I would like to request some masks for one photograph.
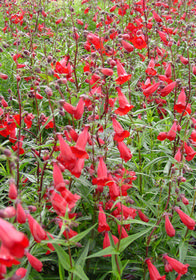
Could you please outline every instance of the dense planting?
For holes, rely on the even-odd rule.
[[[195,201],[196,197],[195,181],[196,129],[195,103],[196,87],[196,6],[194,0],[132,1],[128,0],[38,1],[5,1],[0,1],[0,153],[1,207],[0,212],[0,279],[56,279],[82,280],[91,279],[142,279],[146,280],[175,279],[195,279],[196,267]]]

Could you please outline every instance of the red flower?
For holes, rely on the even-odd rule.
[[[181,113],[185,110],[186,106],[186,95],[184,89],[182,89],[178,97],[177,103],[174,105],[174,110],[175,110],[179,113]]]
[[[165,132],[160,132],[158,136],[157,137],[158,140],[163,141],[166,139],[167,139],[167,133]]]
[[[133,45],[132,45],[124,40],[122,40],[121,43],[124,49],[128,52],[129,52],[129,53],[133,51],[134,49]]]
[[[165,217],[165,228],[167,235],[171,237],[175,236],[175,229],[174,229],[172,224],[171,223],[167,214],[166,212]]]
[[[162,20],[160,16],[154,11],[153,12],[153,16],[156,22],[160,22],[158,23],[162,22]]]
[[[106,164],[104,162],[103,157],[100,157],[98,166],[97,171],[97,173],[98,177],[93,179],[92,182],[93,184],[100,185],[104,185],[108,182],[109,178],[108,180],[107,169]]]
[[[18,223],[22,224],[26,222],[26,214],[21,204],[19,203],[17,203],[16,218]]]
[[[172,90],[173,92],[173,90],[176,86],[177,83],[175,82],[173,82],[171,83],[162,89],[160,91],[161,96],[164,97],[168,95]]]
[[[170,62],[167,67],[165,72],[165,76],[168,78],[171,78],[172,73],[171,64]]]
[[[70,239],[75,236],[79,234],[78,233],[70,228],[68,228],[69,229],[65,229],[63,232],[63,236],[64,234],[65,239],[68,239],[66,240]],[[63,223],[61,220],[59,223],[59,227],[62,228],[63,224]]]
[[[178,150],[174,158],[176,160],[179,162],[181,162],[182,159],[181,148],[178,148]]]
[[[72,105],[66,102],[63,103],[63,107],[69,114],[73,115],[73,117],[77,120],[81,119],[82,116],[84,111],[84,103],[85,105],[83,98],[80,98],[80,99],[76,107],[75,107]]]
[[[68,145],[60,134],[58,134],[58,139],[60,143],[60,154],[57,159],[61,162],[66,169],[71,170],[74,168],[76,161],[77,160],[75,155],[73,154],[71,149],[69,145]]]
[[[83,159],[81,158],[85,159],[88,159],[89,157],[86,151],[85,150],[86,145],[89,137],[89,133],[88,132],[89,127],[90,126],[86,125],[81,133],[78,138],[75,146],[72,146],[71,149],[74,155],[78,158]]]
[[[106,230],[105,235],[103,242],[103,249],[104,249],[110,246],[110,241],[109,236],[107,231]],[[114,244],[117,244],[118,242],[118,238],[116,236],[112,235],[113,241],[114,239]],[[111,255],[104,255],[104,257],[111,257]]]
[[[160,276],[160,275],[157,269],[152,263],[150,260],[151,259],[146,259],[145,261],[147,264],[149,272],[150,278],[150,280],[165,280],[166,278],[165,274],[164,276]]]
[[[69,211],[70,209],[68,208],[68,204],[64,198],[59,194],[55,191],[53,191],[51,196],[50,200],[54,209],[59,216],[64,216],[67,210],[67,207]]]
[[[142,49],[147,47],[147,45],[145,41],[143,36],[139,36],[138,38],[137,36],[135,37],[130,41],[133,43],[134,47],[138,49]]]
[[[153,76],[157,74],[157,71],[154,69],[155,65],[154,59],[152,58],[149,63],[147,69],[145,71],[147,74]]]
[[[163,258],[167,260],[168,262],[176,272],[183,275],[187,273],[189,264],[185,264],[185,265],[175,259],[170,257],[166,254],[165,255],[164,253]]]
[[[123,226],[118,224],[117,226],[118,228],[119,239],[121,239],[125,238],[129,236],[126,231],[124,227]]]
[[[100,206],[99,207],[98,223],[98,232],[109,231],[110,229],[109,225],[108,225],[106,220],[106,216],[104,212],[102,207]]]
[[[13,265],[17,265],[21,263],[12,256],[7,248],[8,247],[5,247],[2,243],[0,250],[0,264],[3,265],[8,266],[6,267],[11,267]]]
[[[124,219],[134,219],[136,216],[136,209],[128,207],[119,202],[116,204],[119,214],[122,214]]]
[[[106,76],[112,76],[113,74],[113,70],[109,68],[101,68],[102,75],[103,74]]]
[[[119,109],[118,107],[115,111],[116,114],[123,116],[121,115],[126,115],[133,107],[134,109],[134,106],[130,104],[129,103],[126,97],[123,93],[119,87],[116,88],[116,89],[118,93]]]
[[[175,120],[170,130],[167,134],[167,138],[169,141],[173,141],[176,137],[177,127],[177,123]]]
[[[0,73],[0,78],[6,80],[8,79],[8,76],[6,74]]]
[[[16,199],[17,197],[17,193],[18,195],[17,191],[17,187],[16,187],[14,179],[10,179],[9,182],[9,195],[8,195],[10,199]]]
[[[9,253],[15,257],[20,258],[22,258],[24,255],[24,249],[29,246],[29,242],[27,238],[23,233],[16,230],[13,226],[13,225],[6,221],[0,218],[0,239],[3,245],[4,246],[8,249]]]
[[[27,269],[20,267],[22,268],[17,269],[15,274],[19,277],[21,277],[18,279],[20,279],[24,278],[27,272]]]
[[[31,265],[36,271],[41,272],[42,270],[43,265],[42,262],[35,257],[29,253],[27,251],[26,255],[28,259],[28,260]]]
[[[178,214],[179,215],[181,220],[183,224],[187,226],[188,229],[193,230],[194,230],[195,226],[195,221],[181,210],[180,209],[179,207],[174,207],[174,209]]]
[[[190,145],[188,145],[185,141],[184,143],[184,147],[186,155],[186,157],[185,157],[187,161],[191,161],[194,157],[196,154],[196,153]]]
[[[147,97],[149,96],[157,90],[160,85],[159,81],[158,83],[154,83],[154,84],[149,86],[143,90],[143,94]]]
[[[55,161],[53,164],[53,177],[54,185],[57,191],[61,191],[60,192],[64,190],[65,188],[65,184],[62,173],[57,163]]]
[[[116,62],[117,68],[117,72],[119,77],[115,80],[118,85],[119,83],[119,85],[123,84],[129,80],[130,80],[132,75],[131,74],[127,74],[124,68],[118,59]]]
[[[132,158],[132,156],[131,152],[128,147],[127,147],[123,141],[122,142],[118,142],[118,143],[117,147],[120,153],[120,157],[126,162]]]
[[[33,235],[35,241],[39,243],[43,240],[45,240],[47,237],[46,232],[44,230],[34,218],[29,214],[27,216],[30,230],[32,235]]]
[[[124,138],[130,137],[128,136],[130,135],[129,131],[123,129],[123,128],[120,124],[116,119],[117,118],[112,118],[113,126],[115,132],[114,136],[114,140],[118,142],[120,142],[124,140]]]
[[[138,214],[141,220],[147,223],[148,223],[149,219],[140,209],[136,210],[138,211]]]
[[[181,55],[180,59],[183,64],[186,65],[189,63],[188,59],[182,56]]]

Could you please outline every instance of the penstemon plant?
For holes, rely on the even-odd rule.
[[[0,226],[0,279],[14,280],[25,279],[57,279],[61,280],[114,279],[158,280],[163,279],[195,279],[196,271],[195,207],[196,200],[195,177],[196,134],[195,99],[196,73],[195,2],[191,0],[136,1],[124,0],[27,1],[5,0],[0,2],[0,152],[0,187],[1,191]]]

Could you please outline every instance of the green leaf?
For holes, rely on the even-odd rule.
[[[59,265],[59,274],[60,280],[64,280],[65,278],[65,273],[60,261],[60,259],[58,263]]]
[[[78,242],[83,238],[96,226],[98,225],[96,224],[94,225],[88,229],[71,238],[70,241],[70,242],[77,243]]]
[[[106,255],[112,255],[119,254],[119,253],[116,249],[111,246],[108,247],[98,252],[87,257],[87,259],[90,258],[100,257]]]
[[[53,244],[54,247],[56,252],[57,252],[57,253],[59,260],[61,263],[63,267],[66,271],[70,271],[71,269],[70,258],[68,254],[63,250],[63,248],[56,244]],[[72,264],[73,266],[74,264],[74,262],[71,258]]]
[[[71,269],[70,272],[74,273],[75,274],[80,278],[78,279],[84,280],[88,280],[89,279],[80,265],[77,265]]]
[[[128,237],[121,240],[120,244],[119,251],[122,252],[133,242],[141,237],[141,236],[146,234],[150,229],[149,227],[147,230],[144,230],[136,234],[134,234]]]
[[[185,258],[186,258],[187,253],[188,249],[188,244],[183,241],[181,241],[179,247],[179,261],[183,263]]]

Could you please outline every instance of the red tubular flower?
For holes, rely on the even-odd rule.
[[[136,216],[136,212],[137,210],[133,208],[128,207],[119,202],[116,204],[119,214],[122,214],[124,218],[125,219],[129,219],[127,218],[134,219]]]
[[[186,155],[186,157],[185,157],[187,161],[191,161],[194,157],[196,154],[196,153],[192,147],[185,142],[184,143],[184,147]]]
[[[8,249],[2,244],[0,250],[0,263],[1,265],[5,265],[7,267],[11,267],[13,265],[17,265],[21,263],[13,257],[10,253]]]
[[[98,177],[93,179],[92,182],[93,184],[100,185],[105,185],[108,181],[109,179],[107,173],[107,168],[105,163],[104,162],[103,157],[100,157],[98,166],[97,171],[97,173]]]
[[[35,257],[29,253],[27,251],[26,255],[28,259],[28,260],[31,265],[36,271],[41,272],[42,270],[43,265],[42,262]]]
[[[188,60],[188,59],[182,56],[180,58],[181,62],[185,65],[187,65],[189,61]]]
[[[124,40],[122,40],[121,43],[124,49],[128,52],[129,52],[129,53],[133,51],[134,49],[133,45],[132,45]]]
[[[10,199],[16,199],[17,197],[17,193],[18,195],[17,190],[14,179],[10,179],[9,182],[9,195],[8,195]]]
[[[163,141],[166,139],[167,139],[167,133],[165,132],[160,132],[158,136],[157,137],[158,140]]]
[[[8,78],[8,76],[6,74],[0,73],[0,78],[4,80],[7,80]]]
[[[195,64],[192,68],[193,74],[196,75],[196,67]]]
[[[126,162],[132,158],[132,156],[131,152],[128,147],[127,147],[123,141],[122,142],[118,142],[118,143],[117,147],[120,153],[120,157]]]
[[[53,177],[54,185],[57,191],[61,191],[60,192],[64,190],[65,188],[65,184],[62,173],[57,163],[55,161],[53,164]]]
[[[174,105],[174,110],[175,110],[179,113],[181,113],[185,110],[186,106],[186,95],[184,89],[182,89],[178,97],[177,103]]]
[[[145,41],[144,36],[138,36],[140,37],[136,36],[132,39],[131,40],[132,44],[133,42],[134,47],[138,49],[142,49],[147,47],[147,45]]]
[[[178,148],[178,150],[174,158],[176,160],[179,162],[181,162],[182,159],[181,148]]]
[[[35,241],[39,243],[43,240],[47,239],[47,236],[45,231],[44,230],[34,218],[29,214],[27,216],[30,230],[32,235],[33,235]]]
[[[138,212],[138,214],[141,220],[144,222],[148,223],[149,222],[149,218],[139,209],[137,210]]]
[[[109,236],[107,231],[106,230],[105,235],[103,242],[103,249],[104,249],[110,246],[110,241]],[[116,236],[112,235],[113,241],[114,239],[114,244],[117,244],[118,242],[118,238]],[[104,255],[104,257],[111,257],[111,255]]]
[[[183,275],[187,273],[189,264],[185,264],[185,265],[175,259],[170,257],[166,254],[165,255],[164,253],[163,258],[167,260],[168,262],[176,272]]]
[[[118,59],[116,62],[117,68],[117,72],[119,77],[115,80],[118,85],[119,83],[119,85],[123,84],[129,80],[130,80],[132,75],[131,74],[127,74],[124,68]]]
[[[110,231],[110,229],[109,225],[108,225],[106,220],[106,216],[104,212],[102,207],[100,206],[99,205],[99,209],[98,222],[98,232],[109,231]]]
[[[143,94],[147,97],[149,96],[157,90],[160,85],[159,81],[158,83],[154,83],[154,84],[148,87],[143,90]]]
[[[114,140],[118,142],[120,142],[124,140],[125,138],[129,137],[130,134],[129,131],[123,129],[123,128],[120,124],[116,119],[117,118],[112,118],[113,126],[115,132],[114,136]]]
[[[13,226],[13,225],[6,221],[0,218],[0,239],[3,245],[4,246],[8,249],[9,253],[15,257],[20,258],[22,258],[24,255],[24,249],[29,246],[29,242],[27,238],[23,233],[16,230]]]
[[[22,224],[26,222],[26,214],[21,204],[19,203],[17,203],[16,218],[18,223]]]
[[[86,145],[89,137],[89,133],[88,132],[89,126],[85,126],[82,132],[79,136],[78,138],[75,146],[71,147],[71,149],[74,155],[78,158],[88,159],[89,157],[86,151],[85,150]]]
[[[5,275],[7,270],[5,265],[1,265],[0,263],[0,279],[5,279],[4,275]]]
[[[67,203],[65,199],[55,191],[53,191],[51,196],[50,200],[54,209],[59,216],[64,216],[67,210],[68,207],[68,210],[70,210]]]
[[[181,210],[180,209],[179,207],[174,207],[174,209],[178,214],[182,222],[185,226],[187,226],[188,229],[193,230],[194,230],[195,226],[195,221]]]
[[[130,104],[129,103],[126,97],[123,93],[119,87],[116,88],[116,89],[118,93],[119,108],[115,110],[115,113],[122,116],[122,115],[126,115],[133,107],[134,109],[134,106]]]
[[[109,186],[109,193],[110,197],[114,202],[120,194],[120,191],[117,185],[113,180],[112,176],[109,174],[107,185]]]
[[[65,188],[62,192],[61,190],[61,194],[64,199],[65,199],[68,204],[69,209],[73,209],[71,208],[75,207],[76,202],[81,198],[78,194],[74,194],[67,189]]]
[[[173,90],[176,86],[176,82],[171,82],[171,83],[167,85],[167,86],[160,90],[160,93],[162,97],[164,97],[168,95],[172,90],[173,92]]]
[[[118,228],[119,239],[121,239],[125,238],[129,236],[126,231],[124,227],[118,224],[117,226]]]
[[[169,219],[168,215],[166,213],[165,216],[165,228],[167,235],[171,237],[175,236],[175,230]]]
[[[74,168],[76,160],[77,160],[76,156],[73,154],[71,149],[69,145],[68,145],[60,134],[58,134],[58,139],[60,143],[60,154],[57,159],[61,162],[66,169],[71,170],[73,168]]]
[[[171,64],[170,62],[167,67],[165,72],[165,76],[168,78],[171,78],[172,73]]]
[[[149,63],[147,69],[144,71],[148,74],[146,75],[150,75],[153,76],[157,74],[157,71],[154,69],[155,65],[154,59],[152,58]]]
[[[146,259],[145,261],[147,264],[149,272],[150,278],[150,280],[165,280],[166,278],[165,274],[164,276],[162,276],[160,275],[157,269],[152,263],[150,260],[151,259]]]
[[[167,134],[167,138],[169,141],[173,141],[176,137],[177,127],[177,123],[175,120],[170,130]]]
[[[17,269],[15,273],[19,278],[20,276],[19,280],[20,279],[24,278],[27,272],[27,269],[20,267],[22,268]]]
[[[102,68],[101,70],[102,74],[104,74],[106,76],[112,76],[113,74],[113,70],[109,68]]]
[[[153,16],[156,22],[160,22],[158,23],[162,22],[162,20],[160,16],[154,11],[153,12]]]

